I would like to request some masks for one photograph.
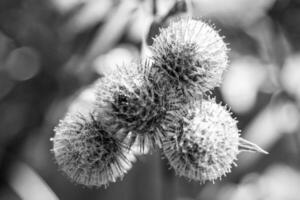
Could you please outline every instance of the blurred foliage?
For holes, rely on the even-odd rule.
[[[208,183],[201,185],[174,176],[174,172],[168,169],[168,165],[165,160],[161,161],[158,153],[140,156],[137,163],[122,182],[114,183],[107,189],[88,189],[74,185],[58,171],[50,152],[51,146],[49,138],[53,136],[53,128],[69,109],[78,110],[88,109],[94,98],[91,84],[98,78],[118,65],[143,57],[147,52],[144,42],[149,29],[156,30],[154,25],[170,11],[175,0],[43,0],[1,0],[0,5],[0,148],[1,181],[0,199],[101,199],[105,200],[116,199],[155,199],[159,200],[172,199],[182,200],[201,199],[211,200],[224,199],[299,199],[300,177],[300,127],[299,123],[300,89],[300,2],[296,0],[269,0],[256,2],[249,0],[187,0],[188,15],[202,18],[210,23],[214,23],[230,46],[231,67],[225,75],[223,87],[214,91],[219,100],[224,99],[232,109],[239,121],[239,126],[245,138],[256,143],[271,153],[267,156],[244,154],[240,155],[238,165],[229,176],[214,184]],[[156,19],[152,15],[152,2],[157,2]]]

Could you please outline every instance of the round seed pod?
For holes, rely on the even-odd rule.
[[[197,102],[189,106],[189,108],[173,117],[176,118],[181,117],[181,122],[177,127],[173,128],[173,132],[176,132],[177,137],[170,137],[165,140],[163,144],[164,153],[170,164],[177,174],[202,183],[208,180],[213,181],[218,178],[220,178],[231,171],[231,166],[235,165],[235,161],[239,152],[239,131],[237,127],[237,121],[232,118],[230,113],[227,109],[211,100],[204,100],[201,102]]]
[[[171,22],[169,26],[160,30],[160,33],[154,38],[154,42],[151,48],[153,52],[152,58],[154,62],[154,68],[158,69],[162,76],[166,77],[166,81],[171,81],[173,86],[177,87],[183,90],[186,95],[193,96],[199,92],[203,93],[220,85],[222,80],[222,75],[228,64],[228,59],[227,55],[228,49],[222,38],[214,28],[199,20],[184,18],[179,19],[179,20]]]
[[[111,77],[106,79],[113,79],[118,81],[111,81],[109,87],[106,87],[101,80],[96,88],[97,99],[96,104],[99,115],[104,115],[107,120],[115,130],[123,130],[122,133],[125,133],[124,140],[127,140],[130,147],[135,141],[140,145],[141,150],[149,148],[151,149],[157,145],[161,147],[162,140],[165,136],[165,132],[162,132],[164,123],[163,122],[168,111],[178,109],[184,103],[180,102],[186,100],[178,98],[169,85],[160,83],[155,77],[155,72],[148,63],[133,63],[132,66],[125,66]]]
[[[59,125],[54,129],[55,133],[53,140],[53,151],[56,161],[61,169],[70,179],[76,183],[85,185],[86,186],[106,186],[111,182],[115,182],[118,178],[122,178],[124,175],[132,166],[131,162],[135,160],[128,147],[121,142],[115,135],[116,133],[107,129],[104,124],[95,119],[93,115],[85,116],[78,114],[70,114],[60,121]]]

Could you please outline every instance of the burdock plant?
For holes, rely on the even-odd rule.
[[[199,20],[185,18],[181,18],[170,23],[170,24],[167,28],[161,29],[160,34],[155,37],[152,47],[153,53],[152,59],[156,62],[153,67],[166,77],[166,81],[171,82],[173,86],[184,91],[187,95],[194,96],[196,94],[203,93],[220,85],[221,84],[223,72],[227,69],[228,61],[227,53],[228,49],[222,38],[214,28]]]
[[[147,62],[143,63],[139,62],[135,63],[133,63],[119,67],[118,73],[111,74],[104,78],[105,81],[100,80],[96,87],[96,92],[97,100],[95,103],[99,116],[106,119],[114,129],[121,130],[126,134],[123,137],[125,142],[126,138],[128,146],[132,146],[134,142],[138,143],[142,151],[149,148],[152,149],[156,146],[161,147],[162,140],[166,135],[166,131],[163,131],[169,127],[164,127],[167,114],[172,111],[177,110],[185,103],[185,99],[174,91],[172,87],[166,83],[161,83],[158,79],[158,75],[155,70],[151,69],[151,65]]]
[[[93,185],[97,186],[106,185],[123,176],[130,169],[133,158],[130,148],[136,141],[142,149],[156,147],[160,148],[177,174],[202,183],[208,180],[213,181],[229,173],[237,158],[238,153],[242,151],[249,151],[267,153],[256,145],[241,138],[237,125],[237,120],[233,118],[227,108],[217,103],[206,95],[207,92],[221,84],[222,76],[228,65],[227,46],[222,38],[214,28],[199,20],[183,18],[171,22],[168,27],[160,30],[151,47],[153,54],[147,61],[137,62],[119,67],[118,70],[98,80],[95,88],[96,98],[93,114],[89,116],[84,116],[77,114],[68,114],[54,130],[53,151],[57,162],[61,169],[73,180],[77,183],[89,186]]]
[[[118,178],[122,178],[124,175],[132,166],[131,162],[134,161],[134,157],[131,153],[130,149],[123,143],[119,140],[115,131],[108,127],[100,121],[95,119],[93,114],[86,116],[74,113],[76,114],[70,114],[65,117],[54,130],[56,134],[53,139],[53,150],[56,161],[60,167],[60,169],[70,177],[70,179],[76,183],[88,186],[99,186],[103,185],[106,186],[111,182],[115,182]]]
[[[172,131],[177,136],[166,138],[163,144],[164,153],[170,164],[178,175],[202,182],[215,180],[230,172],[232,165],[236,165],[237,155],[242,151],[255,151],[263,153],[267,153],[257,146],[241,138],[237,125],[237,121],[233,118],[227,108],[211,99],[209,100],[204,100],[201,102],[195,102],[187,106],[186,110],[179,114],[174,114],[174,118],[180,117],[180,123]]]

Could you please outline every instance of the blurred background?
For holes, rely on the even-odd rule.
[[[240,200],[296,200],[300,198],[300,125],[299,121],[300,93],[300,0],[266,0],[262,1],[244,0],[188,0],[185,5],[183,1],[167,0],[5,0],[0,0],[0,7],[0,199],[7,200],[93,199],[110,200],[120,199],[127,200]],[[59,170],[50,151],[52,147],[50,139],[53,135],[53,128],[66,113],[71,110],[87,111],[94,98],[91,85],[106,72],[113,70],[115,66],[135,60],[148,53],[143,41],[151,44],[151,38],[157,31],[157,25],[164,22],[165,18],[178,15],[188,15],[200,18],[216,26],[230,48],[230,69],[225,73],[223,86],[213,91],[218,101],[223,101],[231,107],[232,111],[239,121],[238,125],[243,137],[259,145],[271,154],[267,155],[240,153],[237,165],[228,176],[213,183],[208,182],[202,185],[175,176],[174,172],[170,170],[166,160],[162,160],[159,152],[140,156],[123,181],[112,184],[107,188],[91,189],[73,184]]]

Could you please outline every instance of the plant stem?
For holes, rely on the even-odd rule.
[[[157,0],[152,0],[152,13],[154,17],[156,16],[157,12]]]

